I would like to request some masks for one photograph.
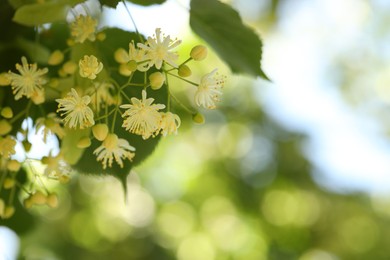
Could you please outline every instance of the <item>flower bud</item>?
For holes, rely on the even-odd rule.
[[[31,96],[31,100],[32,100],[34,104],[38,105],[44,103],[45,99],[44,91],[37,91],[33,92]]]
[[[59,83],[59,80],[56,78],[51,78],[49,81],[48,85],[53,88],[54,88],[58,87]]]
[[[90,146],[91,145],[91,141],[89,137],[84,137],[82,138],[78,141],[77,146],[79,148],[86,148]]]
[[[184,65],[180,65],[178,69],[178,75],[182,77],[187,77],[191,76],[192,72],[190,68],[187,65],[183,64]]]
[[[101,32],[96,35],[97,40],[102,41],[104,41],[106,38],[106,34],[103,32]]]
[[[0,135],[5,135],[9,133],[12,129],[12,125],[6,120],[0,120]]]
[[[32,144],[27,140],[23,140],[22,143],[23,146],[25,151],[28,152],[31,150]]]
[[[12,206],[6,206],[3,213],[3,218],[6,219],[7,219],[13,216],[15,211],[15,208]]]
[[[109,134],[103,142],[104,147],[107,149],[115,149],[113,148],[117,147],[118,143],[118,136],[115,134]]]
[[[58,198],[56,194],[55,193],[51,193],[53,194],[49,194],[47,197],[47,199],[46,203],[49,207],[54,208],[58,206]]]
[[[65,184],[69,182],[70,178],[68,175],[60,175],[58,178],[58,179],[61,184]]]
[[[138,66],[137,62],[134,60],[130,60],[130,61],[126,63],[126,67],[128,70],[133,72],[137,70],[137,66]]]
[[[64,54],[59,50],[54,50],[56,51],[52,52],[48,60],[48,64],[51,65],[57,65],[61,63],[64,59]]]
[[[31,208],[33,205],[33,201],[32,203],[31,197],[27,197],[29,198],[26,198],[23,202],[24,207],[27,209]]]
[[[197,112],[196,114],[193,114],[192,118],[193,122],[197,123],[198,124],[203,124],[205,122],[205,118],[204,117],[201,113]]]
[[[63,68],[62,68],[58,70],[58,75],[62,78],[66,77],[68,75],[64,70]]]
[[[66,42],[68,46],[72,46],[75,45],[75,41],[72,39],[70,38],[66,40]]]
[[[0,215],[1,217],[4,213],[5,208],[5,204],[4,199],[3,201],[0,197]]]
[[[13,112],[11,108],[9,107],[4,107],[1,111],[1,116],[3,116],[3,117],[8,119],[13,117]]]
[[[107,125],[105,124],[97,124],[92,127],[92,131],[93,135],[97,140],[102,141],[107,137],[108,133],[109,130]]]
[[[205,59],[207,56],[208,52],[207,47],[206,47],[202,45],[198,45],[194,47],[193,47],[190,53],[190,57],[196,61],[200,61]]]
[[[153,90],[157,90],[161,88],[165,80],[165,79],[164,75],[160,72],[155,72],[149,75],[149,77],[150,85]]]
[[[0,86],[7,86],[11,84],[10,77],[9,79],[8,73],[4,72],[2,73],[0,73]]]
[[[69,74],[73,74],[77,69],[77,64],[75,62],[71,61],[67,61],[67,63],[66,61],[62,67],[64,73]]]
[[[32,203],[34,204],[41,205],[45,204],[47,200],[47,197],[40,191],[35,192],[33,195],[32,194],[30,198]]]
[[[11,178],[7,178],[4,180],[3,187],[6,189],[10,189],[14,187],[15,185],[15,179]]]
[[[16,172],[20,170],[21,165],[19,161],[15,160],[9,160],[7,164],[7,169],[12,172]]]

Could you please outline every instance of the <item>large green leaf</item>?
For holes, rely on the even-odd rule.
[[[67,14],[71,7],[77,4],[86,1],[84,0],[64,0],[60,1],[57,1],[41,3],[29,4],[24,5],[18,8],[15,13],[13,20],[18,23],[29,26],[35,26],[54,22],[65,21]]]
[[[228,5],[215,0],[191,0],[190,25],[194,32],[206,41],[219,55],[229,66],[234,73],[243,73],[255,76],[260,76],[267,79],[266,74],[261,70],[262,43],[257,34],[251,29],[244,25],[238,13]]]

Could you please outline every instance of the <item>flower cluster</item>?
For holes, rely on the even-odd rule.
[[[63,184],[69,181],[71,169],[69,165],[77,163],[83,153],[88,153],[94,157],[102,173],[120,168],[128,169],[143,147],[142,143],[158,136],[176,135],[181,124],[181,117],[175,113],[175,105],[188,112],[195,122],[203,123],[205,117],[197,110],[206,109],[215,109],[221,98],[225,77],[218,75],[217,68],[196,81],[188,80],[192,73],[189,62],[204,60],[207,56],[207,48],[202,45],[196,45],[181,63],[176,49],[182,42],[162,33],[161,29],[157,28],[154,35],[138,42],[131,38],[124,46],[112,48],[109,54],[100,51],[99,42],[104,46],[105,32],[97,29],[98,21],[89,15],[77,15],[69,25],[70,38],[66,39],[67,49],[61,50],[57,49],[53,50],[46,63],[38,65],[31,57],[21,57],[21,64],[16,63],[16,71],[0,72],[0,86],[9,86],[10,93],[18,107],[0,106],[0,189],[10,190],[8,200],[0,199],[0,218],[8,218],[14,214],[13,202],[16,190],[24,186],[16,178],[25,164],[14,159],[17,142],[21,143],[27,153],[32,148],[27,135],[34,128],[36,135],[41,135],[43,142],[47,143],[50,137],[56,137],[61,145],[59,153],[51,152],[39,160],[44,170],[32,175],[58,181]],[[58,206],[57,194],[48,191],[45,187],[36,187],[32,184],[24,200],[24,207],[29,208],[36,205]],[[170,76],[182,80],[184,84],[191,88],[192,100],[182,101],[176,98],[169,83]],[[22,121],[28,118],[33,119],[33,127],[22,128]]]

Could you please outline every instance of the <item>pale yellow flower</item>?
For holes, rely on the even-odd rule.
[[[146,139],[155,134],[160,128],[161,114],[157,111],[166,107],[162,104],[152,104],[154,100],[153,98],[146,98],[147,93],[144,89],[142,92],[142,99],[138,99],[134,97],[131,100],[132,104],[126,104],[119,106],[122,108],[127,109],[121,116],[125,118],[122,125],[128,131],[135,134],[140,135],[145,139]]]
[[[86,40],[95,41],[96,37],[95,31],[96,33],[97,20],[96,20],[89,16],[79,15],[74,22],[71,23],[71,34],[74,39],[75,42],[83,43]]]
[[[201,106],[205,108],[212,109],[216,108],[216,102],[220,102],[220,97],[222,93],[221,89],[223,88],[225,77],[223,76],[216,75],[217,69],[216,69],[202,77],[201,81],[195,94],[195,101],[196,105]]]
[[[58,136],[61,140],[65,135],[65,130],[61,127],[60,122],[61,124],[61,119],[57,117],[58,116],[54,113],[50,113],[45,117],[37,118],[35,127],[36,129],[36,135],[43,127],[43,140],[46,144],[47,136],[50,134],[54,134]]]
[[[7,137],[0,137],[0,155],[6,158],[10,158],[11,155],[15,154],[15,150],[16,142],[12,137],[8,135]]]
[[[102,161],[103,169],[106,169],[108,161],[108,167],[112,167],[113,160],[115,160],[122,169],[123,167],[123,159],[129,159],[131,162],[135,154],[135,148],[129,144],[127,140],[119,138],[116,134],[109,134],[105,139],[102,144],[102,145],[95,149],[93,153],[97,156],[97,161]]]
[[[48,156],[44,156],[41,161],[46,167],[44,171],[44,173],[47,177],[58,180],[62,183],[65,183],[69,181],[70,177],[71,170],[70,166],[66,163],[61,152],[56,155],[57,156],[52,156],[51,151]]]
[[[133,70],[128,67],[128,63],[131,61],[135,61],[137,63],[136,68],[137,70],[142,71],[146,71],[149,69],[148,62],[145,61],[149,58],[146,55],[145,50],[141,49],[137,49],[134,44],[134,42],[130,42],[129,45],[129,51],[124,50],[126,49],[121,48],[117,49],[114,54],[114,57],[117,62],[121,64],[119,70],[120,74],[126,76],[130,76],[131,74],[134,70]]]
[[[137,46],[147,52],[147,58],[150,60],[147,65],[151,68],[154,64],[157,69],[160,69],[162,66],[163,60],[172,66],[177,67],[175,61],[178,57],[177,53],[170,51],[179,45],[182,41],[175,39],[176,40],[171,40],[170,36],[165,37],[165,35],[161,36],[161,30],[162,29],[158,28],[154,31],[156,32],[153,39],[152,37],[148,37],[146,44],[138,43]]]
[[[87,56],[89,55],[85,55],[79,62],[79,71],[81,76],[87,78],[91,79],[95,79],[98,73],[100,73],[103,68],[103,66],[102,62],[99,62],[97,58],[93,55]]]
[[[9,77],[13,91],[16,100],[20,99],[22,96],[26,96],[27,98],[31,98],[34,94],[42,89],[43,84],[47,83],[47,80],[42,76],[48,72],[48,68],[38,69],[38,68],[36,63],[32,64],[28,64],[26,57],[21,57],[22,65],[16,63],[16,68],[20,74],[17,74],[10,71],[9,73]]]
[[[162,135],[165,136],[169,134],[177,134],[177,129],[180,127],[181,121],[178,115],[170,112],[160,112],[161,116],[160,130]]]
[[[94,117],[92,109],[88,105],[91,101],[90,96],[86,95],[82,97],[79,96],[75,89],[72,88],[65,98],[61,99],[55,99],[59,103],[58,107],[57,112],[65,112],[60,115],[62,116],[67,115],[63,120],[66,127],[67,125],[70,128],[78,128],[82,129],[94,125]]]

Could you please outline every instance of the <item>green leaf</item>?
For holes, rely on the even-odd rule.
[[[24,25],[31,26],[35,26],[53,22],[64,21],[66,20],[66,16],[71,7],[71,5],[65,2],[46,2],[42,4],[34,4],[24,5],[17,9],[13,18],[13,21]]]
[[[100,0],[101,5],[104,5],[112,8],[116,8],[117,4],[122,1],[120,0]]]
[[[130,2],[140,5],[147,6],[157,4],[161,4],[165,2],[167,0],[129,0]]]
[[[191,0],[190,25],[194,32],[207,42],[229,66],[234,73],[244,73],[253,76],[259,76],[268,79],[261,68],[262,46],[262,42],[253,30],[244,25],[238,13],[228,5],[215,0]]]
[[[50,55],[50,50],[43,45],[39,44],[34,41],[29,40],[20,37],[15,40],[15,46],[19,47],[21,50],[25,51],[28,56],[32,58],[34,62],[42,63],[46,63]]]
[[[8,0],[9,4],[15,9],[25,4],[31,4],[35,2],[31,0],[26,1],[28,0]]]
[[[13,18],[13,21],[24,25],[31,26],[35,26],[53,22],[62,21],[66,19],[67,12],[70,10],[70,6],[66,4],[62,3],[52,2],[41,4],[36,4],[24,5],[17,9]]]

